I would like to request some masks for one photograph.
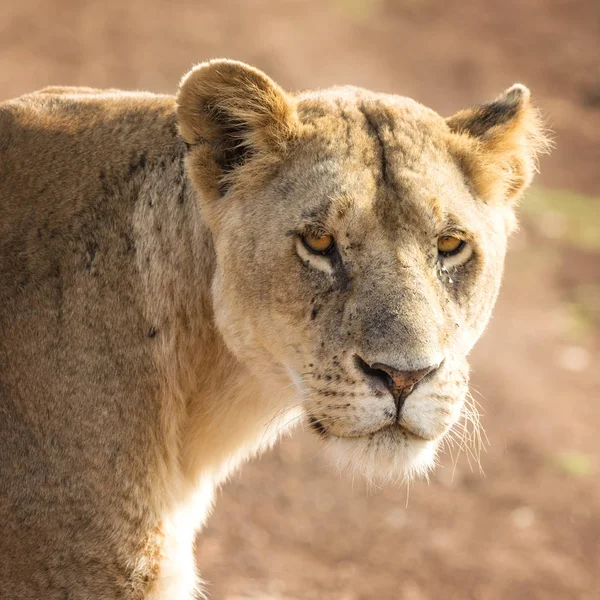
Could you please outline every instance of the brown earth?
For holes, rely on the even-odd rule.
[[[590,199],[585,216],[570,214],[577,204],[565,193],[564,205],[526,215],[521,233],[513,240],[504,286],[495,316],[473,356],[473,389],[482,406],[489,445],[481,460],[485,476],[462,455],[455,463],[448,454],[430,482],[403,488],[367,489],[364,484],[334,474],[323,459],[316,439],[301,432],[258,461],[246,467],[224,488],[211,521],[198,543],[198,559],[212,599],[426,600],[600,599],[600,404],[599,400],[600,314],[600,207]],[[195,62],[223,55],[257,64],[289,89],[347,83],[413,96],[444,114],[490,98],[516,80],[528,84],[556,134],[556,151],[542,162],[539,182],[546,186],[600,195],[600,4],[595,0],[313,0],[182,2],[139,0],[101,2],[0,0],[0,100],[54,83],[174,92],[179,77]],[[592,244],[578,245],[579,227],[592,227]]]

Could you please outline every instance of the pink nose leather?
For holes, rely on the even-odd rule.
[[[387,365],[379,363],[374,363],[371,368],[383,371],[389,375],[393,382],[394,387],[398,390],[403,390],[409,387],[412,387],[432,371],[438,367],[432,366],[416,371],[400,371]]]
[[[371,364],[371,369],[382,371],[388,375],[391,381],[389,387],[391,393],[394,398],[398,413],[402,407],[404,401],[412,391],[415,385],[427,375],[436,369],[438,365],[431,366],[420,370],[410,371],[401,371],[387,365],[380,363]]]

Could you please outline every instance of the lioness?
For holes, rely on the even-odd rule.
[[[400,478],[429,470],[442,437],[459,418],[467,389],[467,355],[487,323],[500,283],[507,237],[514,226],[513,206],[531,179],[545,137],[525,86],[515,85],[491,103],[467,109],[446,120],[411,99],[345,87],[289,95],[259,70],[238,62],[219,60],[199,65],[183,78],[177,97],[84,88],[50,88],[0,104],[0,593],[1,599],[191,599],[197,592],[193,539],[208,514],[214,490],[240,463],[269,445],[296,421],[306,420],[340,464],[372,477]]]

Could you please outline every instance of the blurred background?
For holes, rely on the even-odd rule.
[[[364,483],[336,475],[322,457],[315,437],[300,431],[235,476],[221,491],[214,513],[197,545],[198,562],[212,600],[393,600],[600,599],[600,135],[600,2],[594,0],[270,0],[173,2],[165,0],[18,0],[0,0],[0,101],[52,84],[116,87],[174,93],[179,79],[194,63],[216,57],[236,58],[259,66],[289,90],[350,84],[411,96],[445,115],[491,98],[516,81],[527,84],[555,133],[556,151],[541,161],[541,174],[522,205],[520,232],[512,239],[503,289],[493,320],[473,355],[473,393],[480,404],[489,442],[480,467],[465,452],[446,454],[430,482],[416,482],[407,488],[367,488]]]

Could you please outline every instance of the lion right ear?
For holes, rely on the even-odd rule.
[[[189,173],[196,186],[211,198],[223,196],[240,179],[240,175],[245,171],[244,184],[258,183],[283,156],[291,141],[296,137],[299,126],[294,100],[264,73],[241,62],[226,60],[213,60],[194,67],[182,80],[177,98],[177,116],[181,136],[191,148],[188,160]]]
[[[531,103],[529,90],[523,85],[515,84],[492,102],[463,110],[446,120],[452,134],[451,147],[467,177],[480,197],[487,201],[503,201],[514,202],[529,185],[536,170],[538,155],[549,150],[550,144],[538,110]]]

